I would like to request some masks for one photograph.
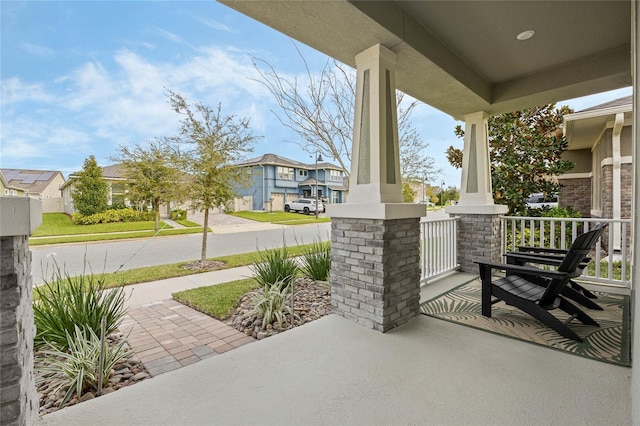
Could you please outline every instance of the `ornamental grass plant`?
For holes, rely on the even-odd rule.
[[[303,253],[301,259],[302,264],[300,269],[305,276],[316,281],[326,281],[328,280],[331,268],[331,247],[330,242],[324,242],[315,240],[311,245],[310,243],[308,250]]]
[[[81,275],[72,277],[55,262],[51,279],[45,279],[44,285],[34,287],[34,300],[33,304],[36,333],[33,345],[37,348],[47,345],[55,346],[62,351],[69,350],[69,336],[75,336],[77,326],[84,334],[85,338],[89,338],[91,332],[100,335],[102,317],[106,318],[106,333],[109,334],[116,330],[125,315],[124,303],[126,298],[124,288],[118,287],[106,290],[104,279],[87,272],[86,259],[84,271]]]
[[[253,265],[250,267],[255,276],[256,281],[267,291],[269,288],[277,283],[281,283],[288,287],[297,274],[299,269],[295,259],[290,257],[287,246],[285,244],[283,247],[264,250],[265,251],[258,251],[258,256],[253,259]]]

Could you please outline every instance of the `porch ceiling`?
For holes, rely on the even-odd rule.
[[[403,1],[287,1],[219,0],[225,4],[344,63],[355,66],[355,55],[380,42],[398,55],[396,77],[398,89],[457,118],[461,118],[466,114],[483,110],[493,114],[591,94],[631,85],[630,45],[631,37],[631,2],[627,0],[593,1]],[[521,31],[534,29],[537,33],[529,40],[519,41],[515,38]]]

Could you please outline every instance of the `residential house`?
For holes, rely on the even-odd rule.
[[[65,182],[64,177],[60,171],[33,170],[2,168],[0,170],[6,181],[11,196],[14,190],[18,196],[21,190],[26,196],[42,201],[42,213],[63,212],[62,199],[60,191],[60,186]],[[6,193],[7,187],[2,191]]]
[[[561,187],[559,201],[561,206],[571,206],[580,212],[583,217],[593,217],[611,219],[630,219],[632,211],[633,155],[632,96],[628,96],[588,108],[564,117],[564,130],[569,146],[562,157],[575,163],[574,169],[569,173],[558,177]],[[619,244],[620,224],[614,226],[614,249],[620,249]]]
[[[269,153],[237,164],[237,166],[246,168],[250,178],[250,186],[238,189],[238,194],[247,200],[253,210],[283,210],[285,202],[300,197],[315,197],[317,187],[317,195],[326,202],[336,204],[345,202],[347,190],[345,182],[346,177],[343,169],[333,164],[322,161],[315,163],[307,164]]]
[[[123,177],[121,168],[118,164],[102,167],[101,166],[103,178],[108,183],[108,205],[129,205],[129,201],[125,198],[125,186],[126,178]],[[71,194],[74,186],[74,182],[79,178],[77,173],[70,174],[68,179],[61,187],[62,195],[64,206],[64,212],[68,214],[72,214],[76,212]]]
[[[630,218],[632,203],[632,97],[628,96],[566,115],[564,119],[564,130],[568,143],[568,150],[563,154],[563,159],[572,161],[575,165],[572,171],[558,178],[561,185],[560,206],[571,206],[582,213],[582,217],[618,218]]]
[[[9,184],[3,174],[0,170],[0,196],[18,196],[22,197],[26,196],[25,191],[21,188],[14,187]]]

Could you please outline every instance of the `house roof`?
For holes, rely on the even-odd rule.
[[[316,168],[315,162],[308,164],[270,153],[268,153],[261,156],[250,159],[236,164],[238,166],[246,166],[268,164],[279,166],[286,166],[311,170]],[[318,162],[318,169],[329,169],[342,170],[342,168],[331,163],[327,162]]]
[[[564,132],[569,145],[568,150],[590,149],[598,142],[605,131],[615,121],[618,114],[623,114],[623,125],[630,125],[632,110],[632,96],[627,96],[584,109],[578,112],[564,116]]]
[[[624,97],[607,102],[578,111],[579,112],[584,112],[591,111],[600,110],[608,108],[626,106],[632,106],[632,95],[628,96]]]
[[[8,184],[10,186],[16,189],[21,189],[32,194],[40,194],[52,183],[54,178],[59,175],[63,177],[62,173],[59,171],[35,170],[1,168],[0,170]]]
[[[632,1],[469,1],[417,1],[413,0],[363,1],[344,0],[322,1],[308,1],[272,0],[268,1],[218,0],[223,3],[337,60],[355,68],[355,56],[379,43],[396,53],[395,81],[399,90],[458,119],[463,119],[466,114],[484,111],[492,115],[579,97],[632,85],[631,65]],[[533,37],[527,40],[517,38],[526,30],[535,30]]]
[[[101,167],[103,178],[113,180],[124,180],[122,169],[121,165],[117,164],[113,165]],[[70,174],[68,178],[61,187],[60,189],[63,189],[67,187],[76,179],[77,179],[80,172],[75,172]]]

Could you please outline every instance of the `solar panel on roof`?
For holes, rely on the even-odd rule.
[[[38,175],[28,175],[24,177],[23,176],[21,183],[26,184],[34,184],[37,179]]]
[[[37,180],[42,181],[48,181],[54,174],[54,172],[50,171],[46,171],[42,173],[37,177]]]

